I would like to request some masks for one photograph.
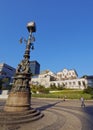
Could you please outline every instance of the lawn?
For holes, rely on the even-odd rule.
[[[46,94],[45,93],[37,94],[32,94],[32,97],[36,97],[45,98],[62,98],[66,97],[66,99],[80,99],[82,95],[84,98],[84,99],[88,100],[89,99],[93,99],[93,94],[84,93],[83,90],[61,90],[59,91],[54,91],[50,93]]]

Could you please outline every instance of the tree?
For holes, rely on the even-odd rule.
[[[4,90],[7,89],[8,90],[9,89],[10,91],[11,87],[10,82],[10,78],[6,77],[8,78],[4,78],[0,79],[0,90]]]

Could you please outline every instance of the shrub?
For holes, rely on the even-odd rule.
[[[83,90],[83,93],[93,94],[93,88],[92,88],[88,86],[87,88]]]
[[[43,93],[49,93],[49,88],[45,88],[44,86],[40,85],[32,85],[31,88],[32,93],[38,93],[36,92]]]

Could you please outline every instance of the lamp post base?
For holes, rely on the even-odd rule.
[[[31,99],[31,93],[30,95],[29,91],[23,92],[18,91],[20,92],[10,92],[9,96],[6,102],[6,104],[4,108],[4,111],[9,112],[18,112],[25,111],[30,109]]]

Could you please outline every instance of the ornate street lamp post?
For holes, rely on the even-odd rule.
[[[26,42],[26,47],[25,52],[23,57],[24,57],[22,61],[21,61],[16,70],[16,71],[13,81],[13,86],[11,91],[6,102],[4,109],[4,111],[9,112],[13,112],[17,111],[17,112],[29,110],[32,108],[30,108],[31,106],[31,95],[29,81],[31,80],[31,76],[30,61],[29,62],[30,56],[30,49],[33,49],[34,47],[32,42],[34,42],[34,37],[32,35],[33,32],[36,32],[36,27],[35,22],[30,22],[27,24],[27,28],[29,33],[29,37],[27,41]]]
[[[8,97],[8,100],[7,98],[6,103],[3,110],[0,113],[0,126],[2,125],[6,127],[7,129],[7,125],[11,125],[16,124],[25,123],[39,119],[45,115],[40,112],[40,111],[34,108],[32,108],[31,103],[31,94],[29,82],[31,80],[31,76],[30,61],[29,62],[30,56],[30,49],[34,49],[32,48],[34,47],[32,42],[34,42],[34,37],[32,35],[33,32],[36,32],[36,29],[35,22],[30,22],[27,24],[27,28],[29,32],[29,37],[27,41],[26,42],[26,47],[25,52],[23,56],[23,60],[18,65],[13,81],[13,85]]]

